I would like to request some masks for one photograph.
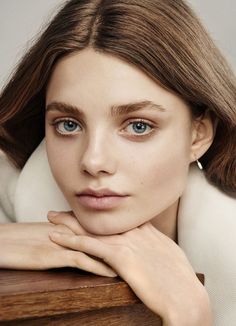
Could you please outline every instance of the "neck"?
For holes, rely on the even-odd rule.
[[[155,227],[161,232],[176,242],[178,241],[177,230],[177,220],[178,212],[179,200],[176,201],[176,202],[169,207],[163,212],[151,220],[152,225]]]

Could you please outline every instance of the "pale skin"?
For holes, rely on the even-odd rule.
[[[88,49],[61,59],[57,64],[52,74],[47,88],[46,101],[46,143],[49,162],[55,179],[72,209],[72,212],[52,212],[47,215],[51,223],[26,224],[24,231],[18,224],[11,228],[7,225],[9,232],[4,244],[8,243],[10,255],[0,260],[1,267],[41,269],[64,266],[78,267],[96,274],[110,276],[119,275],[127,282],[141,300],[152,310],[163,318],[164,325],[212,325],[211,310],[207,292],[198,280],[193,269],[183,251],[176,245],[178,204],[185,187],[190,163],[203,155],[212,143],[213,135],[212,123],[208,117],[193,119],[188,106],[180,97],[162,88],[137,68],[114,57]],[[113,208],[89,208],[80,203],[76,194],[88,188],[97,189],[108,188],[125,197]],[[17,236],[28,259],[23,259],[23,254],[18,255],[18,265],[14,266],[13,250],[11,246],[17,248]],[[24,236],[28,232],[32,233],[33,250],[38,256],[37,262],[33,259]],[[129,111],[123,108],[131,103],[140,103],[138,110]],[[46,259],[42,254],[42,245],[47,253]],[[67,108],[73,106],[73,112],[65,109],[65,103]],[[35,235],[37,240],[33,241]]]

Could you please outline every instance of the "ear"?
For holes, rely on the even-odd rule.
[[[192,125],[192,139],[190,157],[190,162],[196,161],[198,159],[208,150],[212,143],[214,138],[215,131],[215,127],[209,113],[207,112],[203,115],[193,120]]]

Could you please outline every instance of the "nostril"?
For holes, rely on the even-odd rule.
[[[81,166],[80,166],[82,173],[89,175],[96,176],[102,174],[114,174],[116,169],[116,161],[114,156],[112,152],[110,152],[107,148],[105,149],[103,144],[100,140],[98,145],[98,143],[97,142],[89,147],[86,148],[88,149],[84,153],[81,159]]]
[[[84,174],[92,176],[97,176],[103,174],[109,174],[109,172],[105,170],[93,169],[83,168],[82,171]]]

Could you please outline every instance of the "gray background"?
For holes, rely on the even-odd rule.
[[[60,6],[66,0],[0,0],[0,89],[7,80],[12,70],[33,39],[46,23],[53,15]],[[189,2],[198,14],[213,38],[227,58],[235,72],[236,70],[236,0],[189,0]]]

